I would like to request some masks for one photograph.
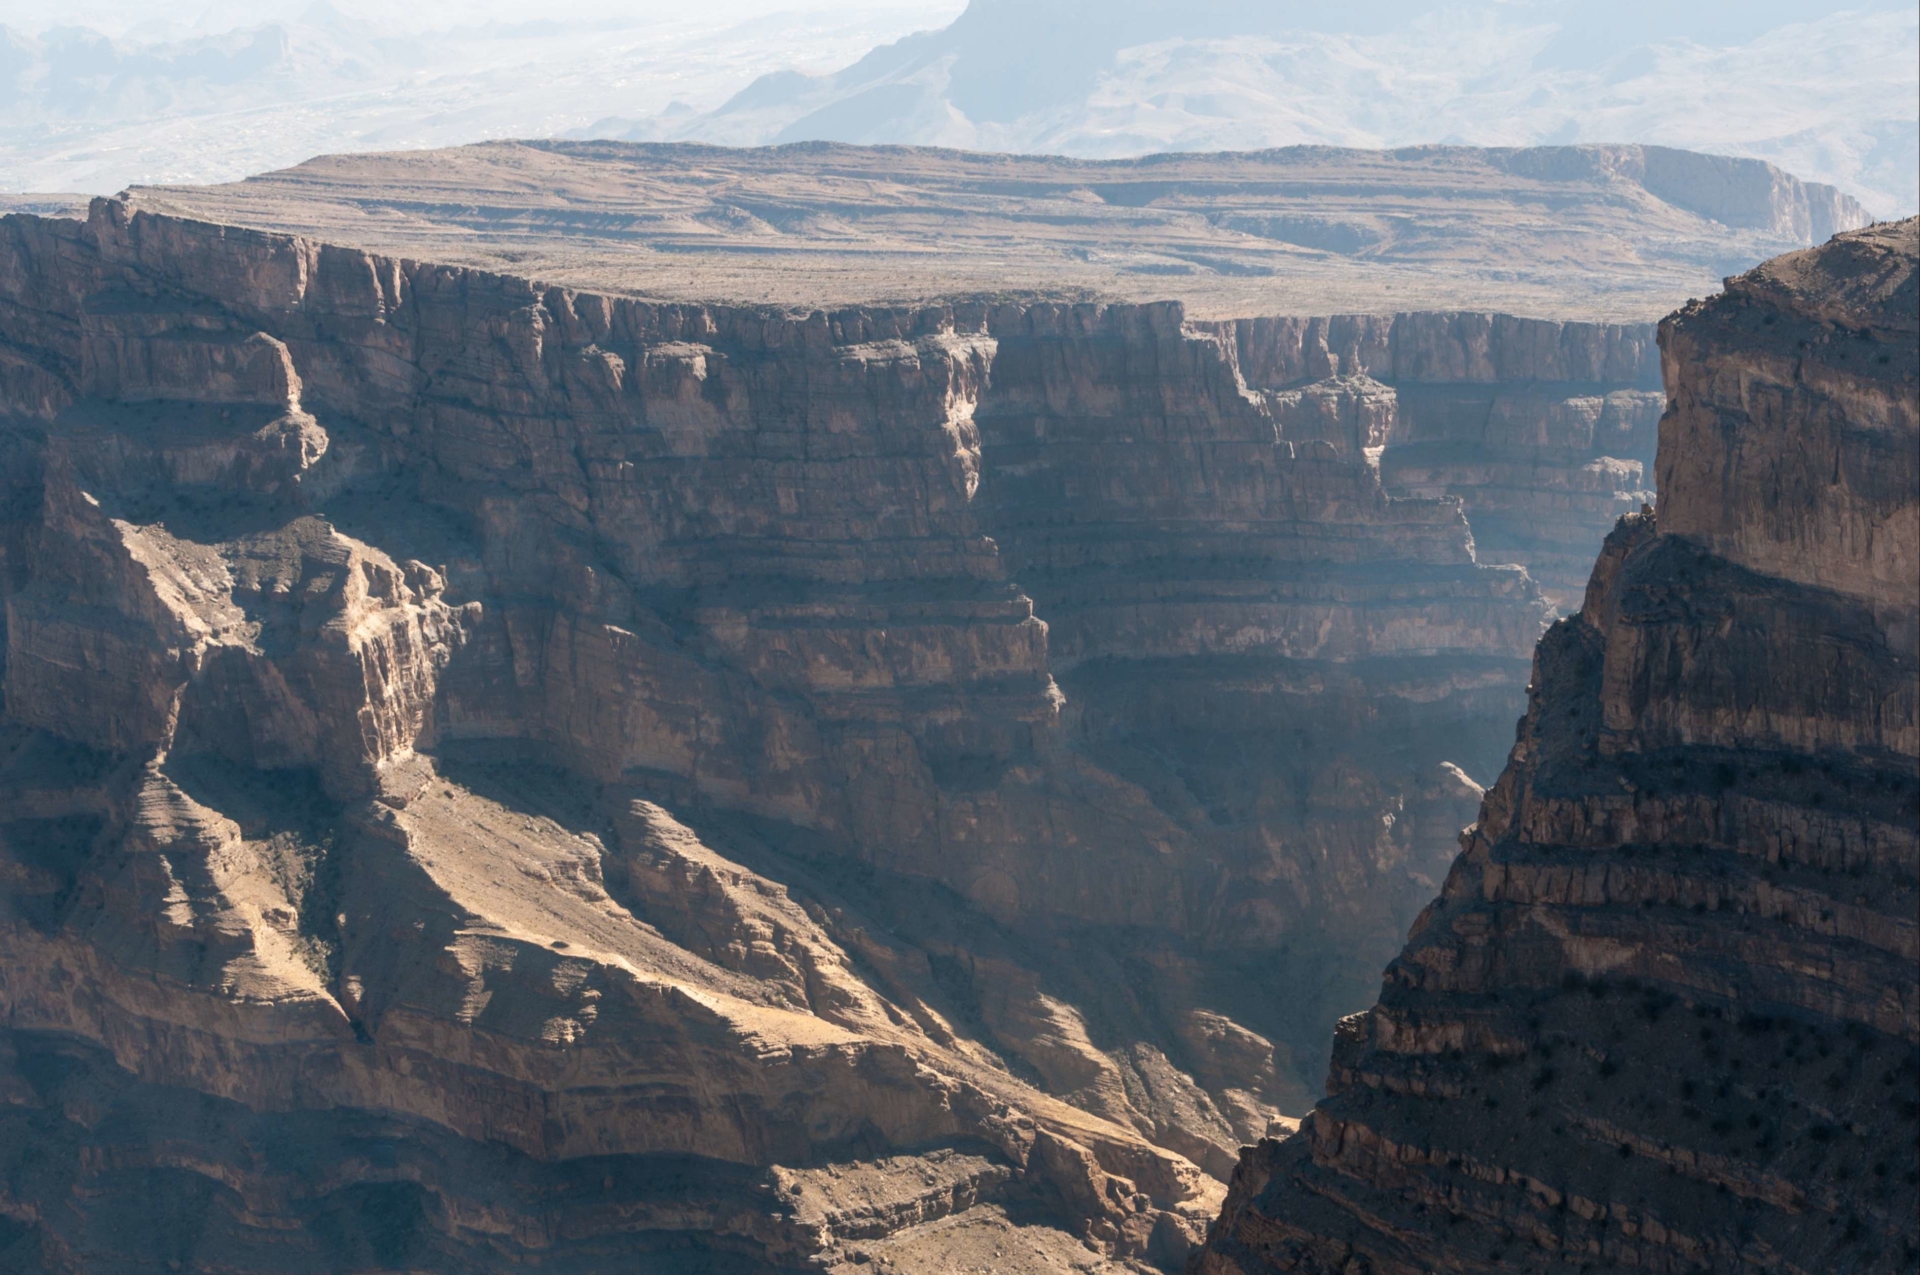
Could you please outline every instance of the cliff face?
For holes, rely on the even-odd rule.
[[[1920,1257],[1916,1210],[1920,1010],[1917,648],[1920,644],[1920,350],[1920,220],[1840,235],[1826,246],[1773,260],[1667,320],[1660,330],[1670,404],[1660,424],[1658,513],[1625,517],[1602,551],[1580,610],[1543,638],[1519,740],[1444,888],[1388,971],[1378,1005],[1340,1025],[1326,1098],[1295,1137],[1248,1150],[1197,1270],[1496,1270],[1558,1267],[1676,1271],[1906,1270]]]
[[[53,1270],[165,1261],[258,1268],[603,1269],[639,1254],[749,1269],[951,1254],[955,1229],[1045,1263],[1053,1226],[1124,1262],[1178,1263],[1214,1211],[1236,1147],[1309,1104],[1328,1029],[1431,891],[1479,791],[1513,713],[1546,605],[1518,568],[1480,566],[1454,501],[1390,499],[1364,458],[1285,440],[1221,334],[1184,324],[1178,306],[988,306],[805,316],[638,302],[99,204],[87,221],[0,221],[0,393],[6,406],[0,966],[8,1156],[0,1240]],[[1248,976],[1284,962],[1300,988],[1278,1002]]]
[[[1471,522],[1479,562],[1523,564],[1553,604],[1565,611],[1578,607],[1592,553],[1619,516],[1650,502],[1656,426],[1662,406],[1654,326],[1545,321],[1479,313],[1247,320],[1221,327],[1233,341],[1249,384],[1265,389],[1284,436],[1326,440],[1343,457],[1372,456],[1390,494],[1458,498]]]

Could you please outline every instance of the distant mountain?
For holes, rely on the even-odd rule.
[[[817,69],[843,64],[876,43],[954,16],[960,0],[929,5],[908,0],[790,0],[776,13],[760,0],[715,0],[692,11],[570,3],[564,12],[498,20],[506,5],[424,3],[370,19],[328,3],[291,0],[149,0],[141,14],[87,5],[89,26],[56,24],[47,0],[8,0],[0,15],[0,190],[111,192],[139,182],[216,182],[287,166],[321,153],[431,147],[495,138],[549,136],[611,114],[693,119],[763,73],[795,62]]]
[[[423,0],[377,10],[375,0],[77,0],[8,0],[0,19],[0,191],[112,192],[133,184],[218,182],[292,165],[317,154],[431,148],[499,138],[571,137],[748,145],[801,140],[896,142],[1099,158],[1312,144],[1373,148],[1439,143],[1491,146],[1641,143],[1763,159],[1801,177],[1841,187],[1882,217],[1920,209],[1920,23],[1909,0],[1841,1],[1365,0],[1337,7],[1273,0],[713,0],[681,7],[578,0],[545,13],[508,0]]]
[[[1381,0],[1338,8],[1254,0],[1197,5],[1176,0],[975,0],[951,25],[884,45],[832,75],[770,72],[706,115],[603,120],[575,136],[752,144],[814,140],[912,143],[1106,158],[1176,150],[1247,149],[1305,143],[1373,147],[1439,142],[1491,145],[1642,142],[1766,159],[1800,175],[1846,188],[1882,216],[1920,207],[1920,17],[1906,0],[1867,0],[1847,7],[1763,0],[1759,3],[1554,0],[1440,6],[1428,0]]]
[[[980,296],[1182,302],[1190,318],[1467,309],[1582,320],[1650,321],[1781,249],[1817,243],[1871,219],[1852,198],[1762,162],[1645,146],[1414,147],[1388,151],[1309,147],[1096,160],[821,142],[741,149],[690,143],[542,140],[323,158],[222,186],[135,187],[131,205],[144,211],[364,244],[403,259],[432,260],[687,303],[724,301],[802,311],[882,304],[915,307]]]

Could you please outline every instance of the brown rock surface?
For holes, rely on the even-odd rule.
[[[1580,613],[1553,626],[1538,649],[1528,717],[1441,896],[1417,923],[1374,1008],[1341,1024],[1325,1099],[1292,1138],[1248,1149],[1195,1272],[1517,1270],[1908,1271],[1918,1259],[1916,1120],[1920,1118],[1920,820],[1915,530],[1920,504],[1920,220],[1873,227],[1765,264],[1661,326],[1670,404],[1660,426],[1658,512],[1624,518],[1599,557]]]
[[[1054,1267],[1065,1243],[1106,1262],[1177,1264],[1214,1210],[1236,1149],[1307,1106],[1329,1024],[1410,921],[1480,791],[1452,761],[1483,767],[1509,720],[1545,606],[1522,571],[1478,565],[1454,502],[1390,499],[1363,456],[1311,454],[1282,437],[1222,332],[1186,324],[1178,306],[1004,304],[809,315],[650,303],[97,204],[88,221],[0,220],[0,393],[5,395],[5,761],[0,767],[0,996],[7,1018],[7,1245],[56,1270],[175,1260],[188,1267],[601,1269],[645,1252],[748,1269],[854,1261],[854,1244],[911,1267],[948,1232]],[[1303,970],[1298,993],[1277,1002],[1247,977],[1283,958]]]
[[[1472,313],[1403,313],[1394,315],[1243,320],[1227,326],[1249,385],[1265,388],[1283,437],[1329,442],[1337,455],[1374,457],[1388,492],[1402,496],[1458,498],[1472,525],[1478,562],[1523,564],[1557,608],[1577,608],[1593,552],[1618,517],[1650,500],[1656,422],[1662,405],[1653,325],[1561,322]]]
[[[1547,603],[1522,569],[1479,562],[1458,498],[1395,497],[1379,478],[1430,383],[1486,398],[1488,420],[1578,414],[1644,375],[1645,330],[1461,314],[1200,324],[1176,304],[990,300],[805,313],[625,296],[617,261],[532,254],[562,284],[156,212],[155,196],[95,203],[87,220],[0,219],[0,587],[5,599],[5,722],[0,724],[0,1001],[5,1007],[0,1253],[59,1271],[177,1262],[181,1269],[610,1269],[643,1254],[666,1270],[925,1265],[964,1250],[1013,1270],[1179,1263],[1213,1211],[1238,1149],[1310,1105],[1333,1018],[1357,1002],[1438,880],[1506,739]],[[459,217],[432,214],[409,242],[439,251]],[[500,266],[510,232],[469,242]],[[311,218],[330,234],[343,205],[312,201]],[[563,150],[477,148],[518,161]]]

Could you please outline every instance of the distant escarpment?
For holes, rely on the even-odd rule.
[[[356,244],[387,256],[448,262],[659,300],[835,310],[929,305],[974,296],[1182,303],[1189,317],[1222,321],[1263,314],[1389,313],[1475,307],[1559,320],[1651,321],[1734,272],[1870,220],[1853,198],[1762,162],[1630,144],[1497,148],[1422,146],[1383,151],[1305,145],[1253,152],[1167,153],[1112,160],[817,142],[765,147],[505,140],[436,150],[320,156],[294,167],[212,187],[136,187],[125,196],[134,210]]]
[[[1268,318],[1217,326],[1234,345],[1248,385],[1262,389],[1284,437],[1324,442],[1344,458],[1368,457],[1378,465],[1387,491],[1400,496],[1458,498],[1471,524],[1479,562],[1523,564],[1557,608],[1577,608],[1594,551],[1618,517],[1650,501],[1656,429],[1663,404],[1654,326],[1543,322],[1498,315],[1425,313],[1312,319]]]
[[[1660,423],[1657,511],[1623,518],[1598,559],[1581,608],[1542,639],[1520,737],[1437,901],[1418,920],[1373,1009],[1341,1023],[1324,1100],[1292,1138],[1264,1142],[1244,1154],[1224,1212],[1191,1269],[1210,1275],[1267,1271],[1907,1271],[1920,1261],[1920,1129],[1920,681],[1920,220],[1841,234],[1825,246],[1771,260],[1661,326],[1669,406]]]
[[[1573,540],[1636,500],[1647,330],[1459,316],[1191,325],[1176,305],[975,305],[807,314],[638,301],[97,203],[87,221],[0,220],[0,587],[5,599],[5,721],[0,727],[0,1245],[50,1269],[612,1269],[642,1253],[708,1270],[822,1267],[1001,1243],[1045,1268],[1050,1235],[1118,1262],[1178,1265],[1215,1211],[1238,1149],[1311,1106],[1334,1019],[1358,1003],[1439,881],[1509,739],[1548,602],[1522,568],[1551,532],[1506,532],[1498,566],[1478,559],[1468,517],[1585,494]],[[1391,492],[1397,451],[1434,444],[1465,466]]]

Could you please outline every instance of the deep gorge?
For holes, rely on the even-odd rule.
[[[1284,1131],[1357,1067],[1334,1022],[1361,1007],[1450,872],[1527,709],[1534,646],[1554,614],[1595,608],[1585,574],[1617,518],[1650,503],[1661,372],[1653,328],[1449,313],[1189,321],[1178,304],[983,302],[806,313],[636,300],[96,202],[87,220],[0,219],[1,587],[5,592],[3,1067],[16,1149],[0,1184],[1,1242],[57,1270],[130,1264],[162,1215],[199,1218],[175,1261],[242,1252],[248,1269],[600,1269],[624,1255],[741,1271],[851,1262],[862,1244],[985,1204],[1046,1219],[1112,1257],[1176,1268],[1201,1239],[1248,1144]],[[29,1162],[28,1146],[61,1147],[69,1177]]]

